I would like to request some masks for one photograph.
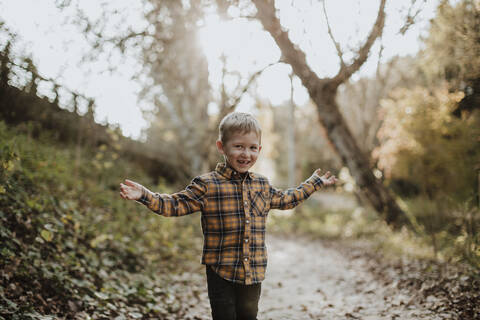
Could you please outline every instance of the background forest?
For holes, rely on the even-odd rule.
[[[55,77],[46,73],[41,60],[22,38],[21,31],[10,25],[5,3],[0,5],[0,42],[0,319],[54,319],[58,317],[85,319],[191,319],[200,293],[186,285],[182,275],[199,276],[202,239],[199,214],[171,220],[152,214],[138,204],[120,199],[118,185],[127,177],[163,194],[181,190],[194,176],[212,169],[221,159],[215,149],[218,125],[223,116],[234,110],[253,112],[262,125],[262,158],[254,169],[270,177],[275,186],[286,188],[299,184],[317,168],[334,172],[342,181],[292,212],[270,212],[269,232],[348,244],[360,242],[387,261],[401,255],[420,262],[419,279],[437,279],[435,287],[446,302],[442,307],[465,319],[479,317],[480,212],[480,2],[476,0],[407,1],[398,12],[392,1],[376,0],[366,30],[355,24],[356,33],[345,39],[340,32],[341,17],[329,13],[331,1],[310,1],[316,9],[314,18],[307,16],[308,6],[298,7],[288,2],[228,0],[206,1],[138,1],[133,24],[123,5],[103,0],[100,11],[90,15],[79,1],[51,1],[62,23],[82,36],[81,65],[89,72],[115,78],[125,65],[130,65],[144,125],[135,135],[124,126],[101,117],[101,101],[90,91],[68,84],[68,71]],[[252,24],[264,37],[259,44],[251,34],[237,38],[240,47],[252,45],[256,55],[247,68],[234,53],[206,46],[216,33],[205,33],[213,17],[219,21],[239,21],[247,32]],[[419,40],[421,49],[407,56],[393,44],[384,44],[389,33],[405,38],[420,23],[428,4],[435,8]],[[307,39],[326,38],[336,66],[322,66],[321,50]],[[121,110],[119,106],[111,106],[110,114],[124,114],[134,120],[139,109]],[[325,32],[319,36],[309,29],[308,18],[322,23]],[[273,55],[265,55],[264,42],[276,48]],[[219,57],[212,62],[210,53],[213,49]],[[272,89],[264,84],[278,78]],[[303,14],[303,28],[295,29]],[[445,280],[450,266],[456,271]],[[66,43],[64,55],[73,50]],[[102,92],[102,82],[94,85]],[[282,99],[267,98],[267,93]]]

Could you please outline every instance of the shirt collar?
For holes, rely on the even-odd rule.
[[[238,179],[249,178],[251,174],[247,171],[246,175],[245,176],[235,170],[229,165],[227,163],[223,162],[224,163],[218,163],[215,170],[217,172],[228,179]]]

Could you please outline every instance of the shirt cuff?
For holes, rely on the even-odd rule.
[[[151,192],[146,188],[142,186],[142,196],[137,200],[135,201],[137,202],[148,206],[150,203],[151,196]],[[150,198],[149,196],[150,194]]]
[[[314,186],[315,190],[316,191],[322,188],[324,184],[322,178],[316,173],[315,173],[306,181]]]

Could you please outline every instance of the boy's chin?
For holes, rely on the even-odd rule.
[[[244,173],[248,172],[248,171],[252,166],[253,165],[250,165],[246,166],[237,166],[236,165],[235,170],[240,173]]]
[[[236,165],[232,165],[231,162],[228,162],[231,168],[232,167],[236,172],[240,173],[244,173],[248,172],[248,170],[252,167],[254,163],[250,163],[247,165],[243,165],[236,163],[234,164]]]

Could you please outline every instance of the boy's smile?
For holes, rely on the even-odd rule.
[[[224,155],[228,164],[235,170],[240,173],[246,173],[255,163],[261,149],[260,140],[256,132],[252,131],[246,133],[234,132],[224,145],[220,140],[216,142],[217,146],[220,153]]]

